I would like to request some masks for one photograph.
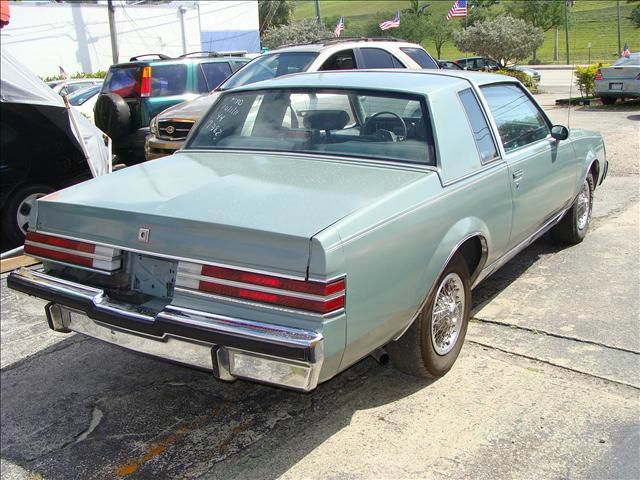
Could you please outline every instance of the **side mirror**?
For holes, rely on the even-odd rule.
[[[569,131],[565,126],[559,125],[554,125],[551,129],[551,137],[559,141],[567,139],[569,136]]]

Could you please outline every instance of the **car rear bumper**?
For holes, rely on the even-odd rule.
[[[217,379],[229,381],[242,378],[307,392],[316,388],[324,358],[323,336],[318,332],[234,318],[168,305],[158,310],[114,301],[108,298],[103,290],[65,280],[40,272],[23,268],[10,274],[7,281],[10,288],[50,301],[45,308],[49,325],[53,330],[65,332],[73,331],[129,349],[182,364],[212,371]]]
[[[613,97],[617,98],[624,97],[629,98],[640,97],[640,80],[628,79],[617,79],[607,79],[595,81],[595,91],[596,95],[601,96]]]

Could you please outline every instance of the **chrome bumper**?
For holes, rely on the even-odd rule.
[[[146,137],[144,146],[145,156],[146,160],[155,160],[172,154],[184,147],[185,141],[183,140],[163,140],[151,134]]]
[[[50,328],[57,331],[73,331],[136,351],[184,364],[213,371],[216,378],[229,381],[241,378],[258,381],[298,390],[308,391],[316,388],[323,361],[323,336],[317,332],[235,318],[173,306],[169,304],[152,309],[147,306],[122,303],[108,298],[103,290],[68,281],[43,273],[23,268],[10,274],[7,281],[10,288],[51,301],[45,308]]]

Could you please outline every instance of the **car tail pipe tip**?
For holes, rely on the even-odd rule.
[[[390,360],[390,358],[387,352],[382,348],[378,348],[372,352],[371,355],[378,363],[384,366],[385,365],[389,364]]]

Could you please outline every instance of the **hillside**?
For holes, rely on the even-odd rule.
[[[615,0],[578,0],[570,10],[569,44],[570,48],[570,58],[572,63],[586,63],[589,56],[588,43],[591,42],[591,61],[611,62],[615,57],[617,47],[616,4]],[[394,0],[368,1],[320,0],[321,16],[329,23],[333,23],[341,15],[345,16],[348,28],[342,35],[359,34],[366,25],[392,17],[396,9],[408,8],[410,1]],[[640,51],[640,29],[636,29],[627,18],[633,6],[621,1],[621,31],[622,43],[628,42],[632,51]],[[542,63],[553,63],[554,31],[547,31],[545,42],[538,55]],[[313,0],[301,0],[295,2],[294,20],[315,16]],[[446,15],[454,0],[428,0],[431,15],[440,16],[446,21]],[[442,58],[457,58],[467,54],[457,50],[451,43],[443,47]],[[565,33],[563,27],[559,32],[559,63],[563,63],[565,58]],[[435,55],[435,49],[429,40],[425,40],[422,45]],[[503,0],[496,12],[500,11],[509,0]],[[464,26],[464,19],[453,19],[460,26]]]

